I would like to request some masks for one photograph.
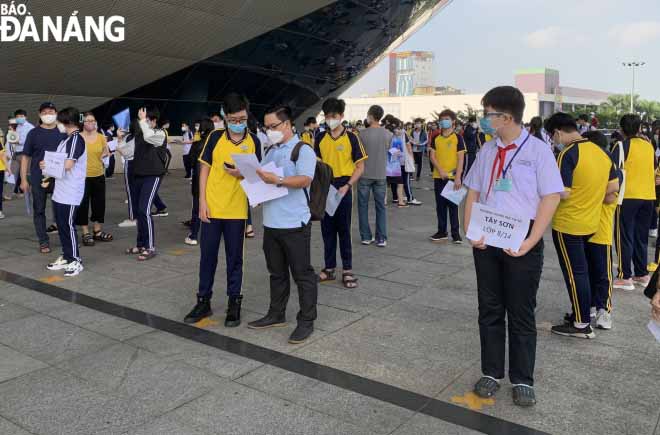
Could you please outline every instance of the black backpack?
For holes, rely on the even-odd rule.
[[[325,214],[326,203],[330,185],[333,179],[333,172],[331,167],[317,158],[316,165],[315,174],[310,187],[311,194],[307,188],[303,189],[307,198],[311,215],[311,220],[316,221],[321,221]],[[293,149],[291,155],[291,161],[296,163],[299,157],[300,149],[304,146],[311,146],[301,141]]]

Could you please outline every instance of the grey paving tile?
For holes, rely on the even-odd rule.
[[[152,421],[140,427],[124,433],[124,435],[216,435],[217,433],[207,428],[201,427],[193,422],[183,421],[169,414],[165,414],[164,416],[159,417]]]
[[[0,418],[0,434],[13,435],[30,435],[30,433],[9,421],[1,417]]]
[[[1,282],[2,288],[1,297],[5,300],[17,305],[20,305],[31,310],[42,312],[47,312],[52,309],[64,306],[69,304],[68,302],[31,290]]]
[[[121,341],[127,340],[145,333],[154,331],[153,328],[110,315],[78,305],[73,305],[61,308],[58,308],[48,312],[48,315],[64,321]]]
[[[0,345],[0,382],[20,376],[33,371],[48,367],[48,365],[44,363],[14,350],[4,345]]]
[[[64,322],[43,315],[39,315],[0,324],[0,342],[33,358],[50,364],[72,358],[80,355],[97,351],[114,343],[111,339]]]
[[[445,435],[477,435],[482,433],[443,421],[439,419],[422,414],[416,414],[413,418],[404,424],[391,434],[394,435],[409,435],[413,434],[418,435],[436,435],[440,434]]]
[[[408,410],[309,378],[271,366],[264,366],[235,381],[267,393],[351,423],[371,430],[378,433],[390,433],[412,416],[413,412]]]
[[[0,300],[0,323],[6,322],[19,319],[33,315],[37,314],[37,312],[28,309],[20,305],[14,304],[4,300]]]

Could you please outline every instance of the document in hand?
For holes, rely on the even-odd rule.
[[[485,237],[485,245],[506,249],[510,249],[515,252],[519,250],[522,243],[526,237],[529,230],[530,219],[522,218],[511,213],[495,209],[475,202],[472,207],[471,216],[466,237],[471,240],[477,241]]]
[[[256,172],[261,166],[255,154],[232,154],[231,156],[237,169],[238,169],[243,177],[250,183],[263,182]],[[267,171],[270,172],[275,172],[273,171]]]
[[[67,153],[54,152],[46,151],[44,158],[45,163],[45,167],[42,172],[44,176],[51,177],[58,179],[63,178],[65,169],[65,161],[67,157]]]
[[[112,116],[114,122],[117,126],[117,128],[125,131],[129,131],[130,127],[130,110],[131,109],[127,108],[122,111]]]
[[[458,190],[454,190],[454,181],[449,180],[445,187],[441,193],[441,195],[450,201],[459,206],[467,194],[467,189],[463,186]]]
[[[13,173],[6,175],[4,182],[8,184],[15,185],[16,183],[16,179]]]
[[[344,195],[340,194],[338,190],[332,185],[330,185],[326,202],[326,213],[330,216],[334,216],[335,213]]]
[[[266,184],[257,176],[258,181],[252,183],[248,181],[247,177],[239,183],[248,197],[249,202],[252,207],[254,207],[262,203],[288,195],[288,189],[284,187],[278,187],[272,184]],[[283,176],[283,169],[277,167],[272,161],[262,168],[265,172],[271,172],[281,177]],[[239,166],[237,161],[235,160],[237,167]],[[244,175],[244,174],[241,170],[241,174]]]

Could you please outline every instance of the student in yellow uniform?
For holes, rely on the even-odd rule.
[[[304,126],[304,130],[300,137],[302,141],[308,144],[313,147],[316,134],[317,134],[318,125],[317,121],[315,117],[308,117],[303,126]]]
[[[364,162],[368,157],[364,148],[358,136],[348,131],[342,124],[345,107],[345,101],[334,98],[329,98],[323,103],[322,108],[328,129],[315,137],[315,150],[318,157],[333,169],[333,185],[343,197],[334,215],[330,216],[326,213],[321,222],[321,226],[324,245],[324,255],[325,267],[318,276],[321,282],[335,280],[337,237],[339,240],[339,246],[343,269],[342,276],[342,282],[345,288],[356,288],[358,284],[352,270],[352,243],[351,234],[352,212],[352,189],[364,172]]]
[[[461,243],[458,213],[458,206],[441,195],[443,190],[450,180],[454,182],[455,190],[459,189],[462,185],[462,174],[464,166],[464,157],[466,150],[465,141],[455,131],[457,118],[454,112],[448,109],[440,113],[439,118],[440,133],[431,141],[430,159],[433,166],[433,172],[437,220],[438,224],[437,231],[430,239],[435,242],[448,239],[447,228],[447,213],[450,221],[452,239],[455,244]]]
[[[551,332],[560,335],[581,338],[594,338],[595,336],[590,324],[590,314],[592,293],[588,257],[588,243],[594,234],[598,233],[603,205],[615,202],[619,186],[618,174],[610,156],[597,145],[579,135],[577,123],[571,115],[559,112],[547,120],[546,129],[553,139],[553,143],[566,145],[558,157],[558,163],[565,191],[560,194],[562,199],[553,219],[552,234],[572,306],[572,313],[564,323],[552,327]]]
[[[225,327],[235,327],[240,325],[240,315],[242,299],[241,290],[242,286],[245,228],[248,215],[248,203],[246,195],[240,185],[241,175],[234,165],[233,154],[256,154],[259,160],[261,145],[257,136],[247,130],[249,103],[243,95],[230,94],[224,98],[224,107],[227,129],[216,129],[207,138],[199,159],[200,165],[199,215],[202,222],[200,247],[201,253],[197,304],[183,321],[187,323],[195,323],[213,314],[210,303],[213,293],[213,287],[221,239],[224,238],[226,260],[228,305]]]
[[[626,139],[622,142],[615,144],[612,149],[612,157],[615,162],[623,161],[624,183],[623,200],[616,212],[615,245],[617,250],[618,264],[618,275],[614,282],[614,288],[626,290],[634,290],[636,284],[643,288],[647,286],[650,278],[647,269],[647,255],[648,235],[652,217],[654,201],[656,197],[655,188],[655,152],[652,144],[645,138],[640,136],[641,120],[638,115],[628,114],[622,117],[620,121],[621,130]],[[631,268],[631,261],[634,266],[634,277]],[[624,155],[620,158],[622,149]]]

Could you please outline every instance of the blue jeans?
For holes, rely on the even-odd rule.
[[[364,241],[372,239],[372,234],[369,222],[369,203],[370,195],[373,190],[376,214],[376,240],[387,240],[387,216],[384,203],[386,192],[386,180],[370,179],[360,179],[358,183],[358,200],[359,228],[361,239]]]

